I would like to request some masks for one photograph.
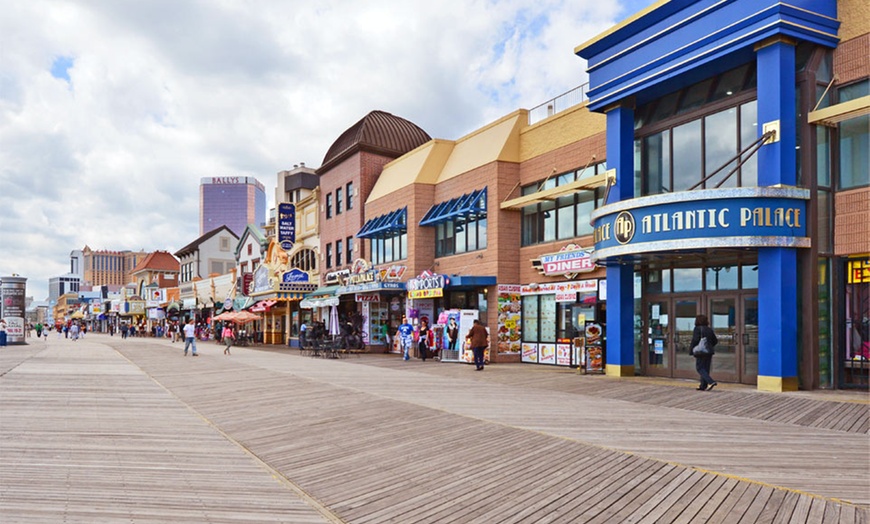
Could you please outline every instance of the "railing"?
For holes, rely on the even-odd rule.
[[[544,103],[531,109],[528,114],[529,125],[532,125],[558,113],[587,101],[588,82],[583,84]]]

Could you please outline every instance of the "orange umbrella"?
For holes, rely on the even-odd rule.
[[[242,311],[235,314],[233,320],[237,322],[243,323],[247,323],[259,320],[261,320],[260,316],[250,312],[246,311]]]
[[[233,311],[229,311],[220,314],[214,317],[214,320],[227,321],[233,321],[238,313],[237,313]]]

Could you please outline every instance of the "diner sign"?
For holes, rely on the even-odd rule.
[[[590,250],[583,249],[581,246],[574,244],[569,244],[556,253],[542,255],[539,260],[533,261],[543,275],[548,276],[552,276],[559,275],[571,279],[578,274],[593,271],[597,265],[592,260]]]
[[[697,190],[635,198],[601,207],[592,213],[595,252],[592,257],[595,261],[613,256],[676,250],[730,247],[810,247],[810,240],[807,236],[807,221],[806,202],[809,198],[809,191],[797,188],[769,187],[748,187],[744,188]]]

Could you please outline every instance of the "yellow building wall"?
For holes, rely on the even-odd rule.
[[[837,4],[838,13],[838,17],[841,22],[839,33],[841,41],[845,41],[870,32],[870,6],[868,6],[867,0],[839,0]]]
[[[586,105],[582,104],[568,109],[524,129],[520,132],[520,163],[562,147],[579,141],[590,136],[605,132],[606,126],[606,116],[598,113],[591,113],[586,109]]]

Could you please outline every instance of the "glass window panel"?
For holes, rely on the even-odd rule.
[[[522,299],[522,336],[523,340],[535,342],[539,340],[538,333],[538,308],[539,296],[524,296]]]
[[[335,203],[336,209],[336,214],[341,214],[343,210],[343,192],[342,188],[337,188],[336,191]]]
[[[328,219],[332,217],[332,194],[330,193],[326,195],[326,210],[325,208],[326,218]]]
[[[347,210],[353,209],[353,183],[349,182],[346,186],[346,197],[347,201],[346,206]]]
[[[870,80],[865,80],[863,81],[840,88],[838,92],[839,101],[840,103],[849,101],[866,96],[870,95]]]
[[[658,100],[657,104],[650,121],[653,122],[667,118],[675,114],[678,98],[680,94],[679,91],[666,95]]]
[[[870,185],[870,148],[868,144],[870,140],[870,114],[843,121],[839,126],[839,156],[840,160],[839,189],[847,189]]]
[[[403,232],[400,236],[400,257],[396,260],[406,259],[408,254],[407,241],[407,232]]]
[[[590,215],[595,208],[595,192],[591,191],[585,191],[578,194],[578,203],[576,207],[576,226],[577,236],[591,235],[593,231]]]
[[[719,100],[733,95],[742,90],[749,64],[722,74],[719,78],[715,89],[710,101]]]
[[[574,208],[574,195],[566,197],[561,197],[557,199],[557,235],[559,239],[566,239],[575,237],[574,228],[575,223]]]
[[[336,243],[336,249],[335,253],[336,261],[336,266],[341,266],[344,252],[343,247],[343,241],[339,240]]]
[[[818,185],[824,187],[831,187],[830,141],[830,131],[827,126],[816,126],[816,168]]]
[[[642,144],[641,139],[634,139],[634,186],[633,188],[635,197],[643,195],[642,190]]]
[[[683,97],[680,102],[679,113],[690,111],[703,105],[706,101],[712,85],[713,79],[709,79],[693,85],[686,89]]]
[[[673,191],[677,192],[687,190],[700,181],[702,169],[701,154],[702,150],[701,131],[701,120],[695,120],[673,129]]]
[[[558,176],[556,181],[557,186],[565,185],[574,181],[575,177],[575,172],[571,172],[567,173]]]
[[[646,273],[646,290],[649,294],[665,292],[671,292],[670,283],[670,269],[664,270],[651,270]]]
[[[828,191],[818,191],[817,194],[818,231],[816,236],[819,252],[824,253],[830,253],[832,250],[832,233],[831,226],[832,222],[831,195]]]
[[[556,223],[555,202],[547,202],[540,205],[541,206],[543,225],[543,241],[546,242],[552,241],[556,239]]]
[[[540,341],[545,342],[556,342],[556,296],[552,294],[550,295],[540,295],[540,316],[543,320],[540,326]]]
[[[674,292],[698,291],[702,290],[702,268],[673,268],[674,275],[673,278]]]
[[[752,101],[740,106],[741,150],[747,147],[758,139],[757,114],[757,105],[756,101]],[[741,187],[753,187],[757,186],[757,162],[758,154],[756,153],[745,162],[741,167],[741,179],[740,183]]]
[[[741,268],[741,274],[742,278],[741,287],[743,289],[758,289],[758,265],[743,265]]]
[[[466,231],[466,225],[461,223],[456,226],[455,231],[455,253],[462,253],[466,252],[467,248],[466,240],[467,236]]]
[[[738,276],[739,272],[737,266],[727,266],[723,267],[708,267],[706,270],[706,290],[735,290],[739,288],[738,281]]]
[[[526,206],[522,211],[523,215],[522,220],[522,245],[525,246],[531,245],[537,242],[538,205]]]
[[[670,154],[670,139],[669,130],[644,138],[646,166],[644,166],[646,175],[646,188],[645,195],[657,194],[670,192],[670,169],[671,165]]]
[[[705,176],[722,167],[727,162],[727,166],[723,168],[714,176],[706,182],[705,187],[710,188],[716,187],[737,164],[736,156],[738,152],[737,119],[737,108],[729,108],[729,109],[704,117],[705,135]],[[737,187],[738,175],[734,173],[719,188]]]
[[[479,249],[485,249],[487,246],[487,217],[483,217],[477,220],[477,226],[478,238],[477,247]]]
[[[393,244],[392,239],[388,238],[384,240],[384,261],[388,262],[393,260]]]

